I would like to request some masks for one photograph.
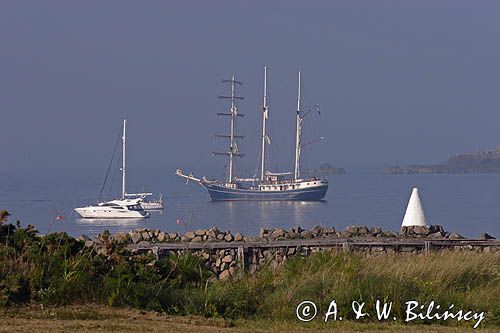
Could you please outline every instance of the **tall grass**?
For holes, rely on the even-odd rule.
[[[393,255],[370,257],[323,252],[306,257],[297,256],[286,260],[280,268],[265,267],[259,273],[252,275],[242,272],[239,278],[227,281],[216,281],[199,258],[188,253],[178,256],[172,255],[156,261],[153,256],[133,254],[114,244],[108,256],[100,255],[62,232],[41,237],[26,229],[18,228],[12,237],[0,245],[0,307],[32,302],[59,305],[91,302],[101,304],[156,310],[172,314],[189,315],[193,314],[211,317],[256,319],[295,320],[295,308],[302,300],[313,300],[318,306],[319,312],[324,314],[331,300],[336,300],[339,309],[349,310],[352,301],[366,302],[365,310],[372,312],[376,301],[393,302],[393,313],[399,317],[403,314],[405,302],[412,300],[427,303],[433,300],[445,307],[453,303],[456,308],[486,312],[485,325],[500,327],[500,253],[438,252],[428,255]],[[354,314],[350,310],[344,317],[351,320]]]

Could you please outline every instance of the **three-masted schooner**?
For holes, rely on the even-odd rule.
[[[303,201],[318,201],[324,198],[328,189],[328,180],[315,177],[307,178],[301,178],[300,163],[301,150],[304,146],[323,139],[323,137],[305,144],[301,142],[302,126],[304,119],[314,108],[304,113],[301,109],[301,72],[298,73],[298,85],[296,119],[295,157],[294,172],[276,173],[265,170],[266,146],[270,144],[266,124],[269,114],[269,109],[267,91],[267,68],[264,66],[264,90],[262,120],[262,128],[260,166],[260,178],[237,178],[234,174],[234,157],[240,157],[244,155],[238,150],[237,140],[243,137],[235,134],[235,124],[237,117],[243,116],[238,109],[236,101],[243,98],[235,95],[235,86],[243,84],[235,79],[234,75],[228,80],[223,81],[231,84],[231,96],[219,96],[231,100],[230,113],[218,113],[219,116],[230,116],[230,133],[215,136],[230,139],[229,150],[225,152],[213,152],[213,156],[220,155],[228,156],[228,180],[210,180],[205,177],[200,179],[191,174],[185,175],[181,169],[176,170],[177,176],[196,182],[206,188],[212,200],[217,201],[257,200],[262,201],[288,201],[292,200]],[[252,182],[251,186],[243,186],[248,182]]]

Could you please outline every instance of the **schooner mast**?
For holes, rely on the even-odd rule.
[[[298,90],[297,99],[296,122],[296,137],[295,158],[294,179],[299,179],[300,175],[300,164],[301,142],[301,129],[302,119],[300,115],[301,109],[301,73],[299,70],[298,75]]]
[[[230,80],[222,80],[223,83],[231,83],[231,96],[219,96],[219,99],[231,99],[231,106],[230,113],[217,113],[218,116],[231,116],[230,125],[230,134],[216,134],[215,137],[228,138],[230,142],[229,151],[227,152],[212,152],[213,156],[220,155],[224,155],[228,156],[229,162],[228,179],[228,183],[233,183],[234,175],[234,163],[233,158],[234,156],[241,157],[244,155],[239,152],[238,146],[235,139],[241,139],[244,137],[235,134],[235,129],[236,117],[243,117],[244,114],[238,113],[238,108],[236,104],[236,100],[242,100],[243,97],[235,95],[235,84],[242,85],[243,83],[235,80],[235,76],[234,73]]]
[[[260,181],[263,182],[265,174],[265,149],[266,143],[269,144],[270,140],[267,134],[266,129],[266,121],[268,118],[268,114],[269,108],[267,100],[267,68],[268,67],[264,66],[264,88],[263,107],[262,130],[262,134],[261,157],[261,168]]]

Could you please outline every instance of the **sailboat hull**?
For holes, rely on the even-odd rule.
[[[207,184],[203,184],[206,188],[210,196],[212,201],[319,201],[324,198],[328,189],[328,185],[323,185],[301,189],[274,191],[264,191],[249,189],[238,188],[234,189],[225,187],[217,184]]]

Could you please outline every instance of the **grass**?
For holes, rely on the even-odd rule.
[[[52,307],[42,309],[38,306],[27,306],[0,310],[0,332],[49,332],[53,333],[64,332],[193,332],[327,332],[333,331],[341,333],[366,332],[407,332],[411,333],[424,331],[421,326],[410,326],[399,324],[383,324],[347,322],[340,325],[313,323],[306,324],[295,321],[255,320],[235,320],[213,319],[197,316],[174,316],[148,311],[141,311],[136,309],[120,308],[91,304],[80,306]],[[426,325],[425,332],[438,333],[470,332],[471,328],[457,327],[445,327],[438,325]],[[486,328],[479,331],[485,333],[495,332],[499,330]]]
[[[424,304],[434,301],[446,309],[451,303],[457,309],[485,311],[485,318],[480,327],[485,331],[500,329],[500,252],[481,253],[442,251],[426,255],[405,255],[397,254],[373,257],[322,252],[306,257],[299,256],[288,258],[283,266],[277,269],[266,267],[256,275],[241,272],[239,279],[215,282],[201,260],[190,254],[166,257],[158,261],[153,256],[132,254],[116,244],[103,240],[108,245],[109,253],[105,256],[83,246],[83,244],[64,234],[52,234],[40,237],[31,230],[18,228],[11,237],[0,242],[0,331],[29,331],[32,325],[34,331],[151,331],[201,330],[205,327],[208,332],[229,330],[278,331],[328,330],[333,328],[349,332],[370,330],[403,331],[417,330],[452,332],[472,329],[473,322],[460,321],[418,320],[404,326],[405,302],[414,300]],[[374,314],[376,300],[393,303],[392,314],[399,319],[394,322],[378,322],[373,317],[356,320],[350,304],[354,301],[365,303],[365,311]],[[296,319],[295,307],[304,300],[314,301],[318,307],[318,316],[312,322],[302,323]],[[345,321],[324,323],[322,319],[332,299],[336,302]]]

